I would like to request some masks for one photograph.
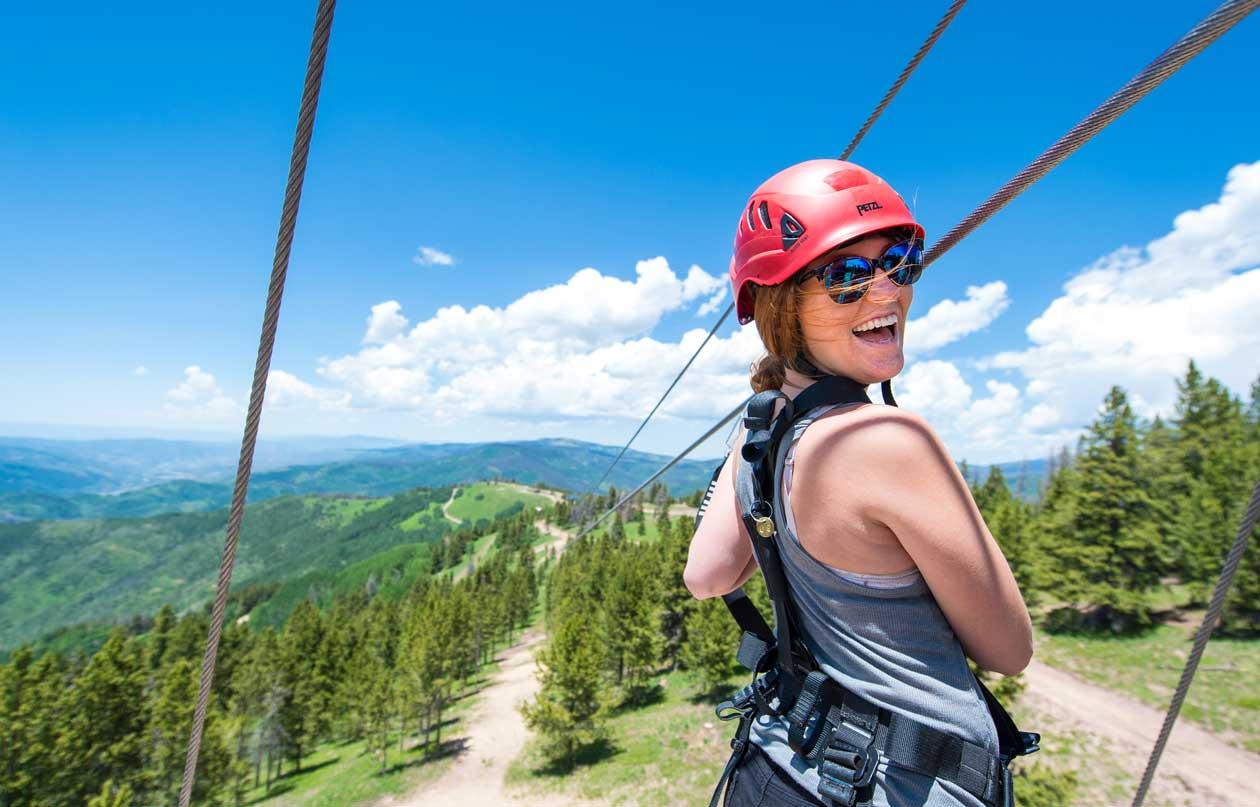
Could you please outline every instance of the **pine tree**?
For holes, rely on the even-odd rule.
[[[540,690],[535,699],[520,708],[528,726],[541,734],[545,754],[554,761],[572,766],[577,751],[604,738],[608,705],[601,672],[605,653],[595,622],[598,615],[582,608],[569,611],[566,618],[553,626],[547,645],[538,655]]]
[[[1180,562],[1177,569],[1198,600],[1204,600],[1218,576],[1224,555],[1235,534],[1241,507],[1250,491],[1250,483],[1240,473],[1248,464],[1248,421],[1240,402],[1216,379],[1204,379],[1192,362],[1186,378],[1178,384],[1179,396],[1177,404],[1178,434],[1176,445],[1185,479],[1171,529]]]
[[[58,653],[46,653],[36,661],[30,646],[22,646],[15,652],[7,665],[0,665],[0,795],[12,805],[55,803],[59,793],[53,781],[59,765],[55,756],[60,714],[60,702],[65,693],[64,683],[67,676],[64,659]]]
[[[627,678],[632,685],[639,685],[654,669],[660,653],[661,639],[659,628],[661,601],[659,590],[659,570],[656,554],[651,547],[642,545],[627,545],[610,556],[613,571],[603,599],[603,612],[609,657],[617,685],[622,685]]]
[[[291,745],[296,769],[301,771],[301,760],[310,745],[326,735],[331,719],[331,680],[328,655],[325,646],[323,621],[318,608],[309,600],[303,600],[291,614],[285,627],[280,650],[280,666],[290,695],[282,712],[282,721]]]
[[[987,525],[1002,551],[1018,583],[1026,601],[1032,601],[1036,583],[1034,577],[1034,554],[1031,550],[1028,531],[1031,515],[1030,508],[1012,495],[1000,467],[992,466],[986,480],[974,493],[975,500]]]
[[[1226,629],[1252,632],[1260,630],[1260,524],[1250,534],[1248,546],[1240,562],[1231,591],[1227,597],[1222,622]],[[1232,521],[1232,528],[1229,534],[1230,544],[1234,539],[1246,505],[1260,478],[1260,377],[1251,385],[1249,403],[1244,416],[1243,433],[1243,444],[1238,451],[1240,467],[1234,474],[1237,486],[1232,495],[1235,503],[1226,509]]]
[[[699,602],[697,606],[688,617],[686,628],[686,639],[681,650],[681,658],[685,666],[698,674],[702,691],[706,693],[712,692],[723,684],[732,671],[738,643],[738,635],[726,610],[718,598],[711,598]]]
[[[662,609],[661,613],[662,657],[672,668],[676,668],[680,660],[680,650],[685,638],[686,617],[695,607],[696,601],[686,587],[683,579],[693,528],[688,518],[679,517],[670,528],[667,515],[662,529],[660,546],[663,583],[661,593]]]
[[[148,759],[145,768],[145,793],[149,799],[166,804],[177,802],[181,785],[188,739],[197,697],[198,683],[198,669],[191,660],[181,658],[173,662],[167,670],[159,692],[152,706],[152,718],[147,738]],[[193,790],[193,798],[197,804],[221,804],[231,777],[231,762],[221,736],[217,711],[209,709],[204,726]]]
[[[128,637],[122,628],[116,628],[105,643],[91,658],[59,700],[53,783],[62,799],[79,804],[98,794],[102,782],[112,780],[120,786],[126,784],[137,785],[148,751],[146,694],[147,668],[143,651],[136,639]]]
[[[1106,397],[1102,413],[1083,436],[1075,465],[1076,501],[1069,518],[1059,524],[1053,541],[1048,547],[1059,576],[1056,592],[1071,601],[1091,607],[1091,619],[1119,631],[1148,622],[1150,613],[1149,591],[1158,583],[1164,551],[1152,519],[1156,510],[1139,462],[1136,420],[1123,390],[1114,386]]]

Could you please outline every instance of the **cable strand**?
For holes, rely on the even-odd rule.
[[[1069,156],[1254,10],[1260,4],[1260,0],[1230,0],[1221,5],[1093,111],[941,238],[924,256],[925,266],[939,258],[1030,186]]]
[[[947,10],[926,39],[861,127],[839,158],[841,160],[848,160],[859,144],[929,51],[965,4],[966,0],[955,0]]]
[[[1203,653],[1217,623],[1227,594],[1260,514],[1260,481],[1257,482],[1233,543],[1224,562],[1208,608],[1196,633],[1190,653],[1183,668],[1179,681],[1132,803],[1132,807],[1141,807],[1148,792],[1172,729],[1179,715],[1184,701],[1197,670]]]
[[[179,797],[179,807],[189,807],[215,667],[227,596],[235,558],[265,392],[311,141],[336,0],[320,0],[316,16],[282,210],[249,403],[207,640],[203,657],[196,703]]]

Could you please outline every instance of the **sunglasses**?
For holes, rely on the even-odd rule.
[[[830,297],[838,304],[846,304],[856,302],[862,298],[873,284],[877,270],[885,272],[893,283],[899,286],[911,285],[918,281],[923,271],[923,243],[921,239],[913,239],[890,245],[878,258],[872,260],[862,256],[839,256],[828,262],[808,270],[798,280],[802,283],[814,277],[822,282]]]

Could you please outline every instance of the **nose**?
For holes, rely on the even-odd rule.
[[[872,302],[890,302],[897,299],[901,287],[894,283],[889,276],[888,272],[879,270],[873,280],[868,296]]]

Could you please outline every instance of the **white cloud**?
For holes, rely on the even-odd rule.
[[[430,246],[420,246],[412,259],[415,264],[429,266],[452,266],[457,262],[456,258],[452,255]]]
[[[143,365],[139,365],[134,369],[133,374],[139,377],[142,377],[148,375],[149,371],[147,367]]]
[[[727,285],[723,284],[716,293],[707,300],[696,310],[696,317],[705,317],[716,312],[725,300],[727,292]]]
[[[367,330],[361,342],[368,344],[379,344],[384,343],[395,337],[407,327],[409,321],[400,314],[401,306],[396,300],[390,300],[373,306],[368,321]]]
[[[1024,349],[999,353],[982,364],[985,368],[1018,370],[1027,380],[1026,394],[1047,408],[1029,410],[1029,425],[1060,421],[1080,426],[1090,419],[1110,384],[1125,386],[1141,415],[1169,414],[1175,398],[1173,378],[1182,374],[1191,357],[1206,371],[1241,393],[1260,368],[1256,358],[1260,350],[1260,238],[1260,166],[1259,162],[1234,166],[1218,201],[1177,215],[1171,231],[1140,249],[1123,246],[1088,266],[1064,285],[1063,292],[1025,329],[1031,345]]]
[[[235,401],[224,395],[214,376],[196,365],[185,367],[183,381],[166,392],[163,412],[170,419],[204,422],[224,421],[238,417],[242,411]]]
[[[316,387],[283,370],[270,370],[268,377],[266,403],[267,407],[291,407],[313,406],[322,411],[344,411],[350,407],[350,394],[343,391]]]
[[[928,360],[911,365],[897,382],[897,398],[902,405],[923,415],[940,434],[944,442],[954,456],[981,462],[999,461],[1044,456],[1056,447],[1071,442],[1075,436],[1075,430],[1052,429],[1058,418],[1050,407],[1040,404],[1025,412],[1026,400],[1017,387],[1007,382],[989,379],[984,382],[987,394],[976,398],[974,390],[954,363],[940,360]]]
[[[662,257],[637,262],[633,281],[611,277],[591,268],[580,270],[563,283],[528,293],[504,308],[448,306],[405,331],[407,322],[394,300],[374,307],[368,321],[367,346],[353,354],[322,360],[317,372],[329,383],[350,392],[358,406],[421,411],[443,421],[465,420],[484,415],[527,421],[603,416],[633,418],[646,411],[705,336],[706,330],[691,330],[675,343],[649,336],[663,316],[707,296],[706,306],[724,291],[726,280],[693,265],[681,279]],[[704,417],[730,408],[746,388],[746,367],[761,349],[754,330],[724,339],[717,335],[693,367],[687,384],[705,394],[672,398],[662,413]]]
[[[907,325],[905,347],[908,357],[929,353],[988,326],[1010,305],[1005,282],[994,281],[981,286],[971,286],[966,289],[966,299],[962,301],[942,300],[935,305],[923,316],[909,321]]]

